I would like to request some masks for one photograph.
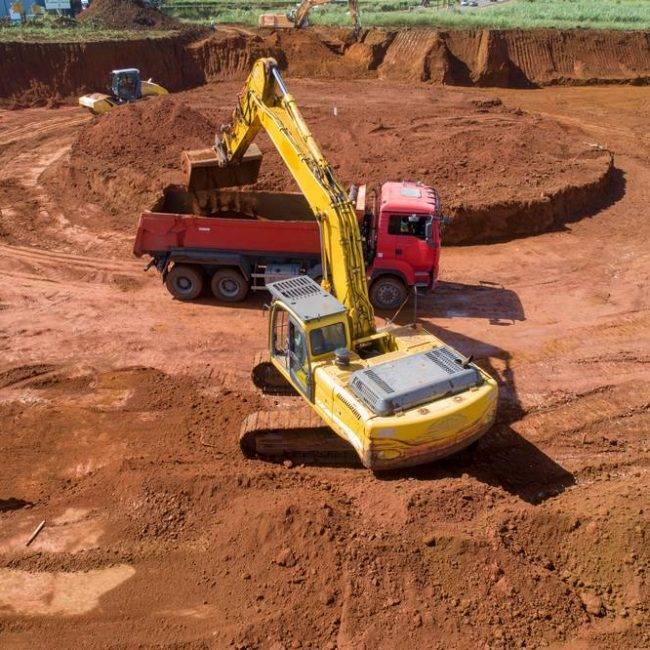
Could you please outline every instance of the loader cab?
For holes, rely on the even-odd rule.
[[[312,279],[307,276],[300,276],[268,284],[267,286],[274,299],[271,310],[269,339],[272,362],[298,392],[311,401],[314,401],[314,383],[312,363],[332,357],[337,349],[350,349],[350,338],[345,307],[330,294],[326,292]]]
[[[121,103],[126,103],[140,99],[142,96],[142,91],[140,73],[138,69],[133,68],[131,69],[124,69],[114,70],[110,73],[109,80],[109,89],[114,99]]]

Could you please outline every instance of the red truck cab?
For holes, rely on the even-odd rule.
[[[438,193],[432,188],[416,182],[387,182],[381,186],[379,210],[374,210],[375,219],[372,227],[375,232],[365,240],[374,243],[374,249],[369,250],[367,255],[370,292],[373,303],[390,304],[401,302],[406,298],[405,288],[416,287],[420,290],[432,290],[438,277],[441,241],[441,225],[443,221]],[[388,282],[389,277],[395,278],[395,283]],[[376,281],[380,278],[384,280],[380,283]]]

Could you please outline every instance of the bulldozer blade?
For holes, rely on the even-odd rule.
[[[209,191],[221,188],[247,185],[255,183],[258,177],[262,159],[262,154],[257,144],[251,144],[239,162],[226,162],[218,151],[213,148],[198,150],[184,151],[181,156],[182,168],[186,185],[189,191]]]

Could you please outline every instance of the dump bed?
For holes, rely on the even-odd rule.
[[[215,192],[190,192],[180,187],[170,187],[155,206],[141,215],[134,246],[134,254],[139,257],[145,254],[156,256],[178,249],[203,249],[233,251],[252,254],[276,254],[320,255],[320,243],[318,226],[306,200],[302,194],[254,191],[226,190]]]
[[[140,218],[134,248],[134,254],[139,257],[145,254],[155,256],[169,252],[174,249],[216,249],[255,254],[320,255],[320,241],[318,227],[316,221],[270,221],[254,219],[248,219],[190,216],[179,214],[144,212]]]

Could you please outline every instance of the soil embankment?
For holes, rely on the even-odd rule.
[[[114,42],[74,43],[0,43],[0,103],[11,106],[36,105],[98,89],[108,70],[117,67],[136,67],[173,90],[187,89],[208,82],[244,77],[257,56],[274,56],[292,77],[351,79],[369,77],[453,85],[526,87],[556,84],[645,83],[650,79],[650,34],[646,32],[575,30],[438,30],[432,29],[366,30],[358,43],[351,39],[349,30],[324,28],[297,31],[241,28],[222,26],[213,34],[181,33],[159,38]],[[137,26],[140,19],[136,11],[129,24]],[[155,25],[168,29],[170,24]]]
[[[194,39],[195,35],[185,33],[155,38],[145,38],[114,42],[54,43],[49,42],[29,43],[0,43],[0,103],[9,107],[20,108],[55,103],[88,92],[105,92],[109,73],[113,68],[138,67],[144,78],[152,78],[170,90],[175,91],[202,83],[202,76],[195,74],[194,68],[184,66],[186,45]]]
[[[317,139],[343,184],[366,183],[372,188],[388,180],[415,179],[440,189],[445,212],[455,217],[445,234],[447,244],[476,243],[543,232],[607,201],[613,176],[612,158],[609,152],[588,146],[582,136],[548,118],[504,107],[497,97],[469,98],[462,92],[387,82],[359,81],[334,81],[329,89],[296,80],[291,86]],[[80,128],[69,155],[48,169],[42,179],[63,205],[81,200],[99,205],[110,216],[105,224],[95,221],[97,228],[106,226],[131,234],[141,211],[151,207],[166,185],[181,182],[179,161],[181,150],[209,146],[219,125],[229,120],[240,82],[223,82],[159,100],[124,106]],[[255,188],[276,191],[297,191],[297,186],[266,136],[258,139],[266,157]]]

